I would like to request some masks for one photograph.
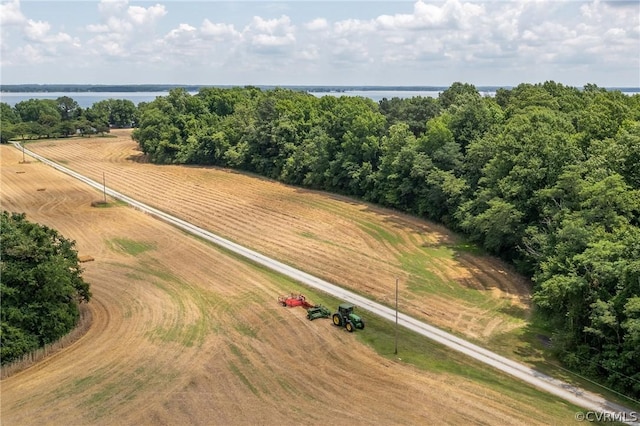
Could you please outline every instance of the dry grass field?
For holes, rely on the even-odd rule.
[[[433,324],[483,343],[523,325],[529,310],[530,285],[518,275],[510,273],[508,266],[491,257],[471,252],[444,228],[409,216],[345,198],[301,189],[227,170],[199,167],[145,165],[135,142],[131,140],[129,130],[114,131],[115,138],[96,138],[29,144],[30,149],[101,183],[104,175],[108,186],[243,245],[347,288],[367,294],[382,302],[393,303],[396,276],[400,279],[401,306],[408,313],[426,319]]]
[[[21,164],[21,152],[2,145],[0,196],[4,210],[25,212],[28,219],[53,227],[76,242],[79,254],[96,260],[82,264],[94,295],[89,305],[94,322],[85,336],[49,358],[0,382],[2,425],[59,424],[324,424],[335,421],[363,424],[572,424],[574,408],[497,373],[489,381],[466,376],[465,370],[481,376],[483,367],[463,359],[459,372],[425,370],[379,354],[352,334],[331,326],[328,320],[307,321],[301,308],[285,309],[275,303],[277,296],[291,290],[304,291],[297,284],[245,262],[146,215],[115,202],[100,208],[90,206],[102,194],[40,163]],[[492,258],[474,255],[443,230],[429,223],[348,199],[293,188],[269,181],[219,169],[145,164],[126,130],[112,138],[94,138],[29,144],[34,151],[101,182],[104,171],[108,186],[197,224],[230,239],[346,287],[391,304],[395,277],[400,277],[403,310],[458,333],[486,341],[522,326],[528,309],[528,285]]]

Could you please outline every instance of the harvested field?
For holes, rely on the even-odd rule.
[[[2,209],[25,212],[28,219],[50,226],[77,242],[78,254],[94,259],[82,265],[95,297],[89,305],[94,322],[85,336],[44,361],[2,381],[1,418],[3,425],[50,424],[319,424],[337,420],[362,424],[572,424],[574,408],[496,373],[491,380],[477,380],[482,368],[470,362],[460,362],[460,373],[425,371],[382,356],[324,320],[307,321],[300,308],[284,309],[275,302],[277,296],[299,286],[227,254],[146,215],[114,202],[103,208],[90,206],[102,194],[37,162],[18,164],[22,157],[17,149],[1,146]],[[125,135],[118,139],[94,139],[42,145],[38,151],[98,180],[105,170],[108,185],[207,227],[223,235],[300,266],[309,264],[308,270],[384,299],[389,296],[384,288],[396,273],[411,283],[399,260],[401,248],[443,243],[444,234],[426,224],[365,205],[213,169],[160,167],[137,163],[126,157],[137,155]],[[434,263],[442,276],[451,276],[451,285],[483,288],[489,281],[496,289],[487,288],[485,306],[476,309],[478,317],[494,303],[526,303],[525,292],[517,285],[489,280],[504,276],[497,270],[480,278],[465,270],[465,256],[443,258]],[[399,235],[398,240],[379,237],[365,221],[376,217]],[[450,327],[480,334],[487,328],[479,328],[451,313],[440,319],[453,318]],[[404,303],[428,300],[419,290],[410,294],[407,282]],[[475,313],[470,302],[467,314]]]
[[[400,305],[406,313],[425,319],[435,325],[485,344],[494,338],[524,326],[530,307],[530,285],[522,277],[512,273],[507,265],[491,257],[475,254],[442,227],[393,211],[343,197],[291,187],[261,178],[215,168],[175,166],[160,166],[145,164],[143,155],[131,139],[129,130],[117,130],[112,138],[88,138],[31,144],[29,148],[101,183],[105,173],[107,186],[241,244],[357,292],[365,293],[383,303],[393,304],[396,276],[400,279]]]

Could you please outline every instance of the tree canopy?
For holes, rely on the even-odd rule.
[[[79,134],[83,136],[108,133],[111,127],[121,128],[136,126],[138,108],[131,100],[121,99],[107,99],[94,103],[90,108],[82,109],[75,100],[68,96],[62,96],[55,99],[29,99],[18,103],[12,108],[6,103],[0,103],[0,143],[7,143],[13,139],[32,139],[58,137],[67,137]]]
[[[79,319],[79,303],[88,302],[91,296],[89,285],[83,281],[73,241],[66,239],[53,229],[27,221],[24,214],[11,213],[3,211],[0,217],[1,223],[0,233],[1,245],[0,271],[2,278],[0,285],[1,308],[0,313],[0,357],[3,364],[10,362],[39,347],[55,341],[71,330]]]

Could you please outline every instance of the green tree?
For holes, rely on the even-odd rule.
[[[121,99],[107,99],[94,103],[91,107],[86,110],[85,115],[96,127],[106,124],[119,128],[128,128],[136,125],[137,121],[137,115],[138,111],[135,105],[131,100]]]
[[[381,139],[381,152],[379,168],[377,172],[375,193],[372,199],[385,205],[402,208],[409,211],[414,207],[415,199],[415,193],[411,191],[413,184],[410,180],[411,170],[414,158],[417,153],[417,142],[407,123],[402,122],[390,126],[389,134]]]
[[[92,135],[93,134],[97,133],[97,130],[87,118],[83,117],[82,117],[75,122],[75,126],[82,136]]]
[[[0,102],[0,118],[3,123],[7,123],[16,124],[21,122],[21,116],[17,113],[15,109],[5,102]]]
[[[0,102],[0,143],[8,143],[12,139],[19,135],[19,131],[16,127],[21,121],[21,119],[17,112],[6,103],[4,102]]]
[[[30,99],[28,100],[19,102],[15,105],[15,109],[23,122],[39,122],[43,116],[53,117],[53,119],[56,123],[62,119],[56,101],[49,99]]]
[[[386,126],[384,116],[379,112],[377,104],[369,99],[343,96],[337,99],[331,111],[332,123],[327,123],[327,133],[339,144],[336,150],[328,172],[331,176],[331,189],[359,196],[370,193],[373,186],[373,171],[377,166],[379,156],[380,140]]]
[[[0,356],[3,364],[18,358],[26,352],[42,345],[55,341],[73,328],[79,317],[78,303],[88,302],[91,296],[89,286],[82,278],[74,243],[48,227],[28,222],[24,215],[3,211],[1,217],[1,253],[0,270],[2,277],[0,292],[2,307],[0,314],[1,323],[0,348]]]
[[[388,127],[402,122],[407,124],[412,132],[416,137],[420,136],[426,131],[426,122],[437,116],[440,111],[440,104],[436,99],[429,97],[415,97],[404,99],[395,97],[391,99],[384,98],[379,102],[380,112],[385,116]]]
[[[30,99],[16,104],[15,109],[19,116],[22,122],[28,123],[30,134],[38,137],[43,136],[50,137],[58,134],[61,120],[61,115],[58,109],[56,101],[49,99]]]
[[[614,137],[623,121],[628,117],[630,111],[623,96],[620,92],[599,92],[587,97],[588,102],[587,106],[583,109],[577,118],[577,129],[581,134],[583,143],[586,147],[590,141]]]
[[[486,134],[490,129],[500,123],[504,120],[504,114],[500,107],[491,98],[480,98],[471,94],[462,94],[457,97],[458,104],[452,105],[448,110],[450,117],[448,120],[448,126],[452,133],[456,142],[464,151],[470,143]]]
[[[77,127],[77,123],[74,119],[73,121],[69,120],[66,120],[59,123],[58,130],[59,132],[62,136],[67,137],[75,134],[78,129]]]
[[[56,99],[56,103],[62,120],[65,121],[73,120],[79,117],[82,111],[77,102],[73,99],[67,96],[63,96]]]
[[[460,170],[462,165],[463,157],[460,145],[457,143],[453,133],[448,126],[451,120],[451,116],[446,113],[430,120],[427,124],[425,133],[423,137],[419,139],[419,144],[418,148],[429,156],[433,161],[435,166],[443,170]]]
[[[438,100],[444,110],[454,105],[461,105],[471,99],[480,99],[481,97],[475,86],[471,84],[458,82],[454,82],[451,86],[438,95]]]

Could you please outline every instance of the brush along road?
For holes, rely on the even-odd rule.
[[[216,244],[248,259],[307,285],[349,302],[391,321],[396,320],[394,310],[323,280],[220,237],[190,223],[139,202],[123,194],[110,189],[97,182],[50,161],[28,150],[24,150],[31,156],[97,189],[132,206],[137,209],[172,224],[177,227]],[[594,394],[579,389],[466,341],[404,314],[398,314],[398,324],[504,372],[586,409],[614,413],[629,412],[626,418],[633,419],[633,413],[623,407],[608,401]],[[23,149],[17,144],[18,149]]]

